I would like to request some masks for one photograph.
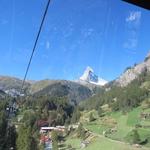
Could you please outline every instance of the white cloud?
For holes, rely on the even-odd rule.
[[[135,38],[136,39],[132,38],[130,39],[129,39],[125,42],[123,46],[125,47],[123,48],[132,49],[133,49],[137,47],[138,42],[139,41]]]
[[[68,21],[69,26],[68,24],[65,29],[63,31],[63,37],[66,38],[71,36],[74,30],[74,25],[72,24],[73,23]]]
[[[128,14],[130,15],[126,18],[126,22],[139,22],[141,18],[141,12],[139,11],[132,11]]]
[[[48,40],[46,43],[46,49],[49,49],[50,47],[50,42]]]
[[[126,22],[126,32],[127,30],[125,37],[126,35],[126,39],[124,43],[123,42],[123,46],[127,51],[127,49],[130,50],[135,51],[136,47],[137,49],[138,41],[138,33],[140,28],[141,16],[141,11],[130,11],[128,15],[125,20]]]
[[[94,33],[94,29],[92,28],[87,28],[89,29],[85,28],[81,30],[81,34],[85,37],[83,38],[86,38],[90,36]]]

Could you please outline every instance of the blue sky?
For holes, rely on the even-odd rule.
[[[92,67],[96,74],[107,80],[111,80],[116,78],[124,71],[126,67],[131,66],[142,61],[149,51],[150,49],[149,35],[150,31],[150,11],[126,3],[119,0],[75,0],[51,0],[51,4],[44,25],[34,56],[27,79],[38,80],[47,78],[52,79],[66,79],[73,80],[79,78],[82,74],[85,68],[88,66]],[[32,49],[42,16],[47,0],[1,0],[0,5],[0,74],[14,76],[21,78],[23,78],[25,71]]]

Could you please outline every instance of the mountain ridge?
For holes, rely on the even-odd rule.
[[[87,86],[82,85],[74,81],[62,80],[53,80],[47,79],[29,83],[30,82],[25,82],[25,92],[23,93],[22,94],[20,90],[22,85],[22,80],[18,78],[5,76],[1,76],[0,79],[0,85],[1,89],[0,90],[9,95],[13,97],[29,95],[45,95],[62,97],[67,96],[71,103],[77,103],[81,101],[82,100],[84,100],[92,95],[94,91],[95,86],[90,88]]]
[[[132,67],[128,67],[124,72],[125,73],[123,73],[115,80],[114,81],[115,84],[119,86],[124,87],[126,86],[135,79],[143,72],[147,70],[148,71],[150,71],[150,53],[148,53],[148,54],[145,58],[145,60],[140,63],[139,63]]]
[[[120,76],[113,81],[104,83],[104,86],[97,84],[96,83],[100,78],[94,74],[94,72],[92,68],[88,67],[87,68],[84,73],[80,78],[80,79],[75,81],[63,80],[52,80],[48,79],[36,81],[27,80],[25,83],[25,93],[22,94],[32,94],[40,92],[41,93],[45,93],[44,90],[48,91],[49,94],[51,92],[47,90],[47,89],[56,91],[53,93],[56,93],[57,85],[58,87],[58,88],[62,90],[62,87],[60,86],[64,85],[67,87],[69,87],[68,91],[73,95],[70,89],[73,89],[74,93],[76,93],[75,89],[78,90],[78,88],[76,87],[84,88],[84,91],[87,91],[87,95],[90,96],[94,94],[97,88],[99,89],[104,87],[104,88],[108,89],[109,88],[111,84],[123,87],[127,86],[127,85],[135,79],[143,72],[146,70],[150,71],[150,52],[146,57],[144,61],[132,67],[130,67],[123,72]],[[1,75],[0,78],[0,90],[4,91],[5,93],[10,95],[12,96],[21,95],[20,91],[22,84],[22,80],[18,78],[9,76],[5,76]],[[86,99],[85,92],[83,98],[84,99]],[[82,97],[82,95],[79,91],[80,96]],[[74,86],[75,88],[72,87]]]

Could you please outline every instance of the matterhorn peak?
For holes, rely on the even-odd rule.
[[[81,77],[80,76],[80,80],[82,80],[86,81],[84,80],[89,81],[90,80],[89,75],[90,74],[94,73],[93,69],[92,68],[88,66]]]
[[[81,77],[80,78],[80,82],[84,82],[91,83],[97,85],[101,85],[102,86],[106,84],[107,82],[107,81],[103,79],[98,77],[98,76],[94,74],[94,72],[92,68],[88,66]]]

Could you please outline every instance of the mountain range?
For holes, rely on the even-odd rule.
[[[71,101],[70,102],[75,104],[81,102],[79,101],[84,100],[93,95],[96,90],[94,89],[98,88],[99,89],[101,87],[96,87],[95,85],[89,84],[85,86],[85,85],[79,83],[74,81],[60,80],[47,80],[49,79],[34,82],[30,82],[26,81],[25,83],[25,87],[24,88],[23,93],[21,92],[22,80],[17,78],[11,77],[1,76],[0,79],[0,97],[8,95],[13,97],[31,95],[45,95],[63,97],[69,97],[67,98]]]
[[[21,93],[20,89],[21,89],[22,84],[22,80],[14,77],[4,76],[0,76],[0,96],[5,96],[3,95],[7,94],[14,97],[19,95],[20,96],[31,94],[29,95],[37,94],[35,95],[41,94],[45,94],[53,96],[67,96],[71,102],[79,103],[82,100],[84,100],[97,93],[95,92],[98,91],[102,89],[102,88],[109,87],[110,83],[113,83],[113,85],[121,86],[122,87],[126,86],[132,81],[138,77],[142,72],[146,70],[150,71],[150,54],[148,54],[143,62],[140,63],[132,67],[128,67],[117,79],[112,82],[108,82],[94,74],[94,72],[92,68],[91,67],[87,67],[80,79],[75,81],[59,80],[49,80],[49,79],[38,81],[26,81],[25,84],[24,89],[24,93]]]
[[[24,93],[21,93],[22,80],[18,78],[14,77],[6,76],[0,76],[0,90],[13,97],[26,95],[31,94],[29,95],[36,94],[46,94],[53,96],[68,96],[71,101],[76,101],[78,104],[78,102],[87,98],[95,94],[96,89],[100,89],[102,84],[103,86],[104,84],[104,79],[100,84],[99,80],[100,82],[99,78],[94,74],[93,69],[89,67],[88,66],[83,75],[80,79],[76,81],[58,80],[52,80],[48,79],[37,81],[33,81],[27,80],[25,83],[24,89]]]

